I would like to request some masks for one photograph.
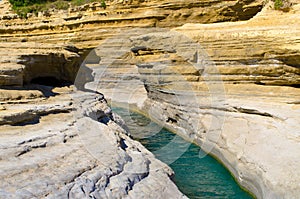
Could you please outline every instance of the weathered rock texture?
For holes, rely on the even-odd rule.
[[[238,83],[254,83],[266,85],[287,85],[299,87],[300,83],[299,63],[300,57],[300,44],[299,40],[300,34],[300,26],[299,19],[300,5],[296,4],[288,14],[271,9],[268,4],[256,17],[246,22],[226,23],[215,25],[187,24],[175,30],[183,33],[201,44],[218,68],[218,75],[221,75],[223,81]]]
[[[53,88],[33,85],[25,91],[11,90],[1,91],[1,101],[0,128],[1,132],[0,173],[1,178],[0,189],[0,198],[144,198],[184,198],[170,178],[174,173],[168,166],[158,160],[139,143],[129,138],[126,131],[121,127],[125,124],[118,116],[112,113],[102,95],[98,93],[77,91],[73,92],[71,87]],[[44,93],[53,93],[52,97],[45,97]],[[20,95],[13,102],[11,95]]]
[[[138,198],[156,194],[154,198],[178,197],[182,196],[168,177],[172,172],[158,161],[139,144],[129,139],[117,124],[119,120],[109,112],[100,95],[96,97],[79,92],[75,95],[75,101],[70,100],[69,91],[31,85],[19,87],[30,82],[40,82],[38,78],[57,79],[59,84],[74,80],[80,62],[90,49],[102,44],[89,58],[85,65],[90,69],[87,75],[82,71],[75,84],[80,89],[87,88],[98,89],[114,101],[134,104],[159,122],[183,136],[193,140],[221,160],[234,175],[239,183],[255,194],[259,198],[296,198],[300,195],[299,182],[300,151],[299,144],[299,47],[300,29],[299,18],[300,6],[295,0],[289,12],[274,11],[270,3],[263,8],[263,1],[165,1],[110,1],[105,11],[96,3],[64,11],[52,11],[40,13],[38,17],[30,16],[28,20],[22,20],[10,12],[1,12],[0,31],[0,85],[4,86],[1,91],[0,121],[1,127],[1,179],[1,196],[6,198],[19,196],[23,198],[58,197],[81,198],[88,195],[96,197],[126,197]],[[124,36],[125,30],[136,27],[175,27],[183,24],[187,25],[172,30],[188,35],[188,39],[167,30],[139,30]],[[74,114],[73,107],[70,103],[76,104],[75,108],[89,104],[88,108]],[[206,23],[247,20],[243,22],[207,24],[186,24],[191,22]],[[91,139],[96,135],[107,141],[95,148],[97,139]],[[76,124],[86,133],[80,137]],[[118,34],[119,40],[104,40]],[[138,169],[139,173],[132,173],[132,168]],[[171,196],[169,190],[177,190]],[[5,6],[1,0],[0,8]],[[155,172],[151,169],[162,168]],[[197,41],[197,45],[189,39]]]
[[[295,4],[289,13],[276,12],[268,6],[254,18],[246,22],[225,23],[208,25],[198,24],[187,24],[170,32],[160,29],[150,32],[141,29],[131,32],[126,32],[127,36],[119,36],[104,43],[95,50],[97,55],[105,60],[98,65],[90,67],[96,74],[97,84],[88,84],[91,89],[97,87],[114,102],[127,103],[132,104],[158,122],[177,133],[195,142],[222,161],[233,174],[239,183],[255,194],[259,198],[295,198],[299,196],[300,173],[297,169],[300,165],[299,146],[300,130],[299,121],[300,109],[299,102],[300,92],[299,88],[300,78],[299,57],[300,53],[299,42],[300,31],[299,14],[300,4]],[[178,34],[188,35],[190,38]],[[192,40],[199,42],[195,44]]]
[[[173,175],[172,170],[166,165],[155,159],[153,155],[137,142],[130,139],[118,124],[123,125],[121,120],[111,112],[101,94],[97,95],[80,91],[73,94],[70,88],[65,87],[57,88],[52,86],[62,86],[74,81],[79,67],[87,52],[106,38],[119,32],[124,28],[135,26],[154,26],[159,17],[155,15],[146,16],[142,13],[131,16],[116,12],[107,17],[106,11],[98,9],[96,4],[92,4],[92,9],[96,8],[94,13],[84,9],[78,16],[75,10],[68,13],[57,13],[51,17],[46,17],[47,13],[42,14],[38,17],[31,17],[29,21],[20,19],[10,12],[2,12],[1,21],[0,73],[1,97],[0,115],[1,147],[1,177],[0,190],[0,198],[83,198],[87,197],[102,198],[185,198],[169,178]],[[29,83],[39,83],[51,86],[43,86]]]
[[[41,13],[37,16],[31,16],[26,20],[18,18],[11,10],[7,1],[5,0],[0,2],[0,37],[1,45],[0,50],[1,60],[0,85],[21,85],[31,80],[35,75],[40,74],[41,77],[47,75],[55,76],[60,79],[73,81],[74,79],[71,72],[78,70],[78,66],[73,63],[79,63],[78,54],[84,57],[85,51],[95,47],[102,43],[105,39],[122,32],[126,29],[134,27],[151,27],[155,26],[164,27],[174,27],[186,23],[186,21],[207,23],[223,21],[232,21],[249,19],[262,9],[263,1],[258,0],[244,1],[202,1],[196,2],[192,0],[186,1],[107,1],[107,9],[101,8],[100,3],[94,3],[72,8],[66,11],[60,10],[54,10]],[[51,73],[48,68],[52,65],[55,65],[55,70]],[[62,52],[65,50],[69,51],[69,53]],[[46,65],[41,67],[41,62]]]
[[[71,82],[75,80],[77,72],[83,59],[84,52],[79,52],[79,50],[73,46],[63,45],[62,46],[51,44],[40,44],[33,42],[20,43],[14,42],[5,42],[0,44],[0,61],[1,65],[0,72],[0,86],[21,86],[29,83],[36,78],[52,77],[62,81]]]

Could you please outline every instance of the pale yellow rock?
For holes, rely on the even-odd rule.
[[[144,111],[155,119],[182,136],[193,141],[218,158],[233,174],[239,183],[260,198],[295,198],[299,197],[299,153],[299,101],[300,17],[300,5],[298,1],[290,0],[293,4],[289,12],[284,12],[273,9],[273,2],[269,2],[259,13],[265,2],[260,0],[242,1],[180,1],[165,0],[161,1],[110,1],[106,10],[100,9],[99,4],[85,5],[64,11],[49,11],[40,13],[38,17],[30,16],[29,20],[21,20],[12,13],[3,10],[9,8],[7,1],[0,1],[0,86],[21,86],[30,82],[34,78],[50,76],[62,80],[74,81],[80,64],[91,49],[101,44],[105,45],[96,53],[101,64],[112,64],[104,71],[97,66],[87,65],[95,77],[85,86],[106,94],[112,101],[131,104]],[[76,133],[74,123],[72,101],[69,96],[70,88],[53,88],[54,96],[46,97],[42,91],[23,90],[17,91],[9,87],[1,91],[0,123],[19,125],[29,121],[34,124],[23,127],[5,125],[1,126],[1,143],[5,149],[0,155],[1,162],[0,177],[7,180],[0,185],[15,194],[3,193],[5,198],[13,198],[18,196],[41,197],[47,195],[58,198],[68,195],[81,198],[85,197],[82,187],[92,188],[86,179],[98,179],[100,173],[110,179],[109,173],[89,154]],[[179,32],[198,42],[206,56],[201,58],[205,67],[196,69],[186,60],[197,61],[195,51],[189,51],[190,45],[181,50],[191,54],[187,57],[179,57],[171,50],[164,52],[160,49],[149,49],[136,53],[132,52],[131,45],[122,40],[126,30],[135,27],[178,27],[171,30]],[[110,145],[113,152],[100,148],[96,150],[112,155],[112,159],[104,159],[114,165],[119,161],[118,155],[126,162],[127,155],[133,158],[133,162],[127,164],[126,168],[136,168],[144,171],[145,167],[136,164],[146,160],[131,150],[141,146],[122,134],[120,129],[110,123],[108,127],[93,121],[107,114],[107,109],[102,105],[90,107],[87,115],[94,119],[86,118],[82,119],[81,127],[86,127],[90,133],[99,128],[109,135],[113,143],[118,143],[122,137],[129,143],[131,149],[125,152],[118,146]],[[154,184],[173,172],[166,168],[155,174],[151,174],[128,195],[135,197],[149,196],[149,190],[137,188],[151,184],[161,191],[164,186],[168,185],[169,190],[178,190],[166,177],[162,184]],[[82,94],[83,103],[94,105],[94,96],[87,97]],[[148,33],[139,30],[134,32],[132,41],[139,41],[138,35]],[[152,31],[148,38],[157,41],[162,37],[156,35],[157,31]],[[119,40],[111,43],[104,40],[118,34]],[[153,158],[149,158],[156,163],[149,167],[155,169],[160,163]],[[184,197],[177,191],[174,195],[167,195],[164,197]],[[152,64],[154,69],[144,67],[139,63]],[[170,43],[163,37],[160,47]],[[123,189],[113,182],[110,188]],[[230,22],[210,24],[191,24],[200,23],[225,22]],[[170,122],[167,118],[174,118],[178,123]],[[120,50],[121,56],[113,54]],[[183,46],[175,46],[179,51]],[[121,190],[115,196],[120,197]],[[67,189],[58,190],[59,186]],[[58,168],[55,172],[50,168]],[[94,147],[98,142],[92,142]],[[18,179],[13,177],[18,173]]]
[[[287,26],[288,20],[299,17],[299,11],[297,4],[292,7],[292,12],[284,13],[266,8],[259,15],[248,21],[244,22],[209,24],[189,24],[174,29],[199,42],[209,56],[200,56],[200,63],[205,63],[193,77],[187,73],[192,66],[187,63],[172,61],[179,52],[189,52],[192,58],[195,52],[189,39],[181,41],[182,37],[167,31],[163,34],[157,33],[145,33],[132,42],[145,48],[142,53],[137,52],[128,60],[123,61],[130,64],[118,65],[120,73],[115,69],[117,64],[101,70],[101,64],[93,69],[100,81],[99,91],[103,91],[105,95],[115,103],[129,103],[157,122],[199,145],[205,150],[218,158],[232,173],[240,184],[260,198],[297,198],[299,194],[300,171],[295,168],[300,167],[299,146],[300,127],[299,122],[299,99],[300,95],[298,58],[300,49],[296,48],[299,42],[300,30],[299,21],[291,21],[291,26]],[[147,92],[144,96],[142,106],[135,105],[140,101],[138,97],[129,98],[139,83],[134,78],[116,81],[117,77],[123,77],[124,67],[128,72],[127,76],[135,77],[144,83]],[[281,43],[295,43],[295,47],[282,49]],[[190,42],[190,50],[178,43]],[[102,52],[110,49],[100,45],[99,57]],[[126,99],[120,94],[124,88],[128,94]],[[175,51],[166,51],[172,47]],[[183,69],[174,71],[174,67]],[[278,19],[277,14],[283,15]],[[110,56],[106,51],[105,56]],[[152,52],[157,52],[153,57]],[[102,82],[100,77],[105,77]],[[172,40],[167,38],[176,37]],[[132,70],[127,69],[131,66]]]

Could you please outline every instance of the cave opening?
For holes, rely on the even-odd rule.
[[[29,82],[32,84],[37,84],[46,86],[55,87],[60,87],[69,86],[74,83],[72,83],[72,82],[64,80],[62,80],[52,76],[47,76],[43,77],[38,77],[34,78]]]
[[[291,87],[298,88],[300,88],[300,84],[292,84]]]

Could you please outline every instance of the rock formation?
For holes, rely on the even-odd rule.
[[[0,64],[1,62],[0,85],[19,85],[30,82],[33,77],[30,75],[38,74],[41,76],[49,75],[66,80],[74,81],[74,75],[78,69],[78,63],[82,62],[78,58],[78,53],[82,59],[87,51],[101,44],[103,40],[119,33],[129,28],[136,27],[151,27],[155,26],[164,27],[173,27],[184,24],[187,21],[209,23],[223,21],[232,21],[249,19],[262,9],[263,1],[256,0],[246,1],[228,1],[224,2],[216,1],[200,2],[196,3],[192,0],[186,1],[107,1],[108,6],[106,10],[102,9],[99,3],[87,4],[79,7],[71,8],[65,11],[61,10],[48,11],[37,16],[31,16],[26,20],[18,18],[12,11],[7,0],[0,1],[0,36],[1,45],[0,49],[1,57]],[[43,75],[40,69],[35,68],[40,66],[40,62],[47,63],[47,68],[52,65],[56,65],[54,70],[50,75],[46,68]],[[51,63],[51,60],[57,60],[57,63]],[[69,46],[75,46],[75,48],[66,48]],[[62,71],[67,74],[57,74]],[[46,56],[50,53],[52,57]],[[30,66],[34,63],[35,66]],[[64,52],[66,49],[68,53]]]
[[[125,124],[117,115],[113,114],[102,94],[91,92],[73,91],[73,87],[53,87],[37,85],[32,85],[26,87],[1,90],[1,113],[0,117],[1,131],[1,164],[0,175],[2,180],[0,184],[0,198],[84,198],[88,197],[95,198],[136,198],[149,197],[184,198],[170,178],[174,173],[168,166],[158,160],[138,142],[132,140],[121,126]]]
[[[299,159],[299,95],[299,68],[298,64],[300,52],[298,39],[300,34],[299,27],[299,4],[293,6],[291,13],[285,13],[275,11],[268,6],[254,18],[246,22],[225,23],[208,25],[200,24],[188,24],[170,31],[157,29],[151,32],[139,30],[125,32],[128,38],[119,36],[104,43],[95,51],[97,55],[106,59],[96,67],[91,67],[96,74],[97,85],[91,84],[89,86],[100,90],[115,103],[130,103],[153,119],[182,136],[198,144],[222,161],[233,174],[239,183],[255,194],[259,198],[297,198],[299,194],[299,173],[297,169],[300,164]],[[112,49],[118,49],[112,56]],[[117,45],[123,48],[110,48]],[[279,18],[274,16],[279,14],[283,15]],[[289,21],[288,27],[285,20]],[[135,35],[140,31],[140,36]]]
[[[51,198],[64,197],[74,198],[91,197],[100,198],[123,197],[136,198],[153,196],[179,198],[184,197],[170,180],[172,173],[169,167],[157,160],[137,142],[131,140],[122,128],[122,121],[110,111],[102,95],[90,91],[97,90],[115,102],[128,103],[180,135],[198,144],[217,158],[231,171],[239,183],[260,198],[297,198],[299,194],[299,109],[299,61],[300,53],[299,42],[300,28],[299,19],[300,5],[294,0],[289,12],[275,11],[271,2],[265,5],[261,0],[215,1],[108,1],[106,11],[95,3],[63,11],[54,10],[24,19],[20,19],[10,11],[3,12],[7,5],[6,1],[0,1],[0,42],[0,91],[1,169],[0,197],[34,198],[47,197]],[[166,27],[174,29],[149,29],[149,27]],[[73,92],[73,81],[80,91]],[[89,54],[90,50],[102,44],[98,49]],[[87,60],[79,67],[88,54]],[[130,30],[137,27],[143,28]]]

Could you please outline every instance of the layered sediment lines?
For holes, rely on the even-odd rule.
[[[140,198],[147,197],[186,198],[179,190],[171,180],[173,172],[168,166],[158,160],[138,142],[132,140],[124,129],[124,121],[118,116],[112,113],[102,94],[91,92],[73,91],[73,87],[52,87],[36,85],[32,85],[20,90],[1,90],[1,101],[0,128],[1,132],[0,175],[2,180],[0,184],[0,198],[84,198],[88,197],[97,198]]]
[[[221,75],[223,81],[231,83],[253,83],[267,85],[282,85],[299,87],[299,64],[300,54],[299,50],[300,40],[299,5],[297,4],[290,13],[281,13],[272,9],[268,5],[256,16],[252,19],[246,22],[225,23],[212,25],[194,24],[188,24],[175,29],[200,43],[217,67],[219,75]]]
[[[73,66],[82,61],[77,60],[76,53],[80,52],[79,55],[84,58],[84,52],[99,45],[107,38],[120,33],[128,28],[139,27],[173,27],[184,24],[187,20],[191,22],[202,22],[207,23],[223,21],[228,21],[245,20],[252,17],[262,9],[262,1],[219,1],[200,1],[196,3],[193,1],[167,1],[108,1],[106,10],[102,8],[100,3],[94,3],[68,9],[69,10],[50,10],[46,12],[41,12],[36,16],[29,14],[27,19],[20,19],[9,7],[8,1],[0,1],[0,37],[1,45],[0,49],[1,57],[0,81],[1,85],[21,85],[27,82],[28,78],[24,77],[28,74],[22,71],[31,71],[27,64],[18,64],[24,57],[31,57],[31,63],[38,62],[43,58],[36,59],[35,54],[41,53],[43,57],[46,51],[49,56],[41,62],[54,65],[50,60],[58,60],[59,67],[65,69],[78,70],[79,66]],[[63,58],[66,53],[62,52],[66,45],[75,47],[75,53],[74,48],[68,49],[74,54]],[[63,77],[63,80],[69,80],[73,81],[75,77]],[[40,73],[40,77],[46,74]],[[60,78],[61,75],[55,74]]]
[[[299,104],[299,62],[300,42],[299,5],[295,0],[289,12],[276,11],[271,8],[271,3],[267,4],[261,12],[262,1],[159,1],[141,1],[119,2],[109,1],[107,9],[103,9],[96,3],[65,11],[51,11],[23,20],[8,12],[1,12],[0,31],[0,93],[1,155],[1,178],[6,180],[1,183],[0,194],[4,197],[72,197],[147,197],[154,194],[178,198],[183,197],[168,177],[173,174],[168,167],[158,161],[138,143],[131,140],[121,127],[123,122],[110,112],[102,95],[95,95],[78,91],[72,99],[70,88],[65,87],[57,88],[26,84],[31,83],[44,83],[42,79],[64,85],[75,80],[75,86],[80,89],[98,90],[113,101],[132,104],[166,127],[198,144],[205,150],[218,158],[233,174],[239,183],[260,198],[295,198],[299,196],[300,157]],[[77,79],[75,74],[88,51],[99,45],[103,44],[89,55],[80,69]],[[242,22],[230,22],[211,24],[185,24],[189,22],[205,23],[246,20]],[[170,30],[148,27],[175,27],[184,24],[183,26]],[[94,136],[108,141],[98,143]],[[136,27],[145,27],[141,29],[128,30]],[[138,169],[138,174],[129,171]],[[81,136],[78,131],[87,133]],[[108,167],[102,162],[109,162]]]
[[[105,57],[105,61],[96,66],[89,67],[96,73],[97,84],[87,84],[92,88],[100,90],[115,103],[128,103],[146,114],[154,120],[184,137],[198,144],[205,150],[220,159],[233,174],[239,183],[260,198],[297,198],[299,194],[299,154],[300,150],[299,145],[300,138],[299,119],[300,112],[299,101],[300,94],[299,85],[299,45],[300,27],[299,20],[293,20],[299,16],[299,5],[295,5],[293,12],[283,14],[267,7],[259,15],[247,22],[225,23],[208,25],[198,24],[188,24],[170,31],[158,29],[149,33],[143,30],[137,30],[133,33],[127,32],[128,37],[119,37],[106,42],[94,51],[100,57]],[[283,15],[279,18],[273,17],[279,13]],[[287,26],[284,19],[288,20],[291,26]]]

